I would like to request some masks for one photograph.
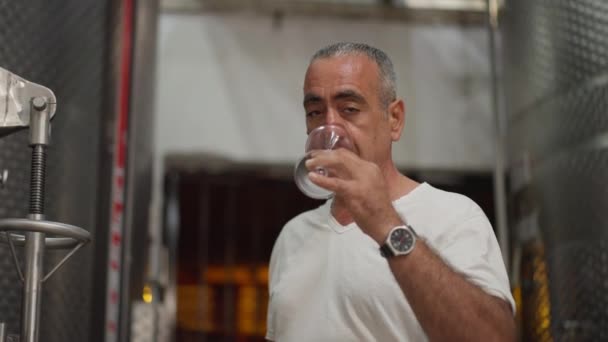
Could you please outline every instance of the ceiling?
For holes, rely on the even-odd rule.
[[[456,22],[467,24],[486,25],[488,1],[501,5],[504,0],[161,0],[161,9],[166,12],[239,11],[287,15],[327,16],[366,19],[382,19],[407,21]]]

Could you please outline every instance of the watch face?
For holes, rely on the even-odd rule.
[[[401,229],[396,229],[391,233],[390,240],[391,245],[396,251],[401,252],[406,252],[410,250],[413,246],[414,242],[414,238],[411,232],[404,228],[399,228]]]

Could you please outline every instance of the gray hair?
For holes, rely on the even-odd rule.
[[[361,43],[345,42],[340,42],[324,47],[316,52],[311,59],[311,64],[315,61],[319,59],[334,57],[354,55],[364,55],[376,63],[379,71],[379,79],[381,86],[379,97],[383,105],[388,108],[389,104],[396,99],[396,76],[392,61],[385,52],[369,45]]]

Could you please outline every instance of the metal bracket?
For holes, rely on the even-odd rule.
[[[26,80],[16,75],[5,69],[0,68],[0,138],[23,128],[30,126],[31,100],[35,98],[43,98],[49,106],[49,110],[50,120],[54,117],[56,109],[56,98],[53,92],[49,89],[41,85]]]
[[[0,232],[5,232],[0,237],[0,241],[9,244],[14,263],[21,280],[24,281],[24,278],[15,249],[15,245],[21,246],[25,245],[26,239],[25,234],[15,234],[14,231],[29,232],[37,232],[59,237],[46,237],[44,240],[45,247],[52,249],[63,249],[72,248],[52,270],[41,279],[42,283],[49,279],[72,255],[91,240],[89,232],[79,227],[62,223],[41,220],[21,219],[0,219]]]

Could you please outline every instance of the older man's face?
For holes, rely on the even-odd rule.
[[[326,124],[335,124],[342,125],[351,136],[361,158],[376,163],[380,165],[390,159],[390,146],[392,142],[386,110],[381,102],[379,95],[380,84],[377,65],[367,57],[362,55],[325,58],[314,61],[309,67],[306,74],[304,86],[304,105],[306,113],[307,132]]]

